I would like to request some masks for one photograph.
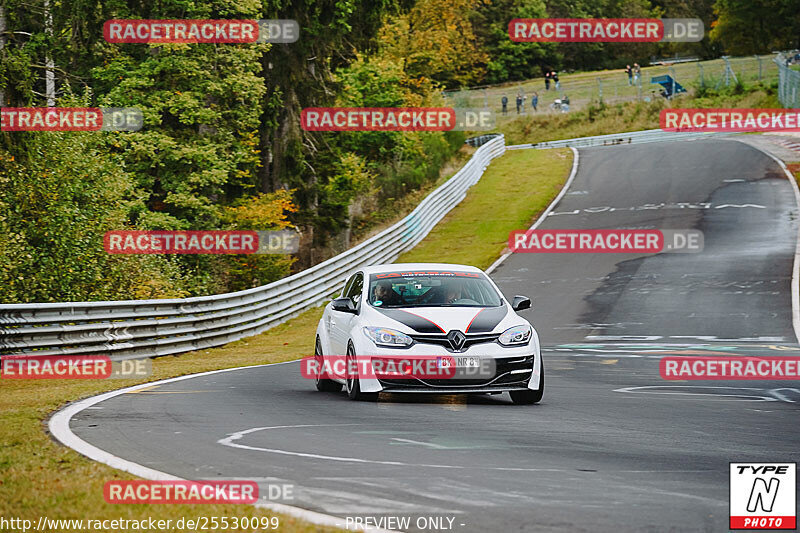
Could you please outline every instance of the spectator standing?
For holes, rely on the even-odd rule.
[[[537,112],[538,100],[538,93],[534,91],[532,96],[531,99],[531,105],[535,112],[536,110]]]
[[[632,81],[633,71],[630,65],[628,64],[626,67],[625,71],[627,75],[628,79],[629,85],[632,85]]]
[[[560,90],[560,84],[558,74],[556,71],[552,71],[551,74],[551,78],[555,84],[555,88],[556,90]]]
[[[550,87],[550,71],[546,72],[544,76],[545,88],[546,91],[549,91]]]
[[[507,115],[507,109],[508,99],[505,93],[502,97],[501,101],[502,105],[502,113],[503,115]]]
[[[522,98],[520,94],[518,94],[516,98],[516,106],[517,114],[521,114],[520,113],[522,102]]]
[[[638,86],[640,78],[641,74],[641,68],[639,64],[638,63],[634,63],[633,69],[634,79],[634,84]]]

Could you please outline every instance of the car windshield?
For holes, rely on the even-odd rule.
[[[446,272],[392,272],[371,274],[368,299],[370,304],[375,307],[386,308],[413,307],[496,307],[502,305],[502,300],[488,279],[482,273],[450,271]]]

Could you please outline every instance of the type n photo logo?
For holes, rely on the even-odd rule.
[[[796,502],[796,463],[730,463],[730,529],[785,530],[796,530],[797,507]]]

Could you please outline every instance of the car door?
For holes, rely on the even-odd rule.
[[[349,332],[353,325],[353,321],[357,319],[357,314],[333,310],[332,307],[329,311],[329,332],[331,343],[331,353],[334,355],[345,355],[349,338]],[[361,294],[363,289],[364,277],[363,273],[359,272],[350,277],[346,284],[342,296],[351,299],[360,311],[360,306]]]

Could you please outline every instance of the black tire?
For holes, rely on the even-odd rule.
[[[523,405],[528,405],[535,404],[541,401],[544,393],[545,383],[545,371],[542,361],[540,368],[541,381],[539,390],[510,391],[511,398],[514,404]]]
[[[348,344],[346,363],[346,383],[345,387],[349,398],[356,401],[376,401],[379,393],[374,392],[368,393],[361,392],[359,380],[357,376],[357,365],[351,365],[351,360],[355,359],[355,353],[352,345]],[[356,372],[351,374],[351,369],[356,367]]]
[[[317,338],[315,345],[315,357],[319,370],[315,379],[315,384],[318,391],[325,392],[338,392],[342,390],[343,386],[342,384],[327,378],[327,374],[322,371],[322,352],[319,338]]]

